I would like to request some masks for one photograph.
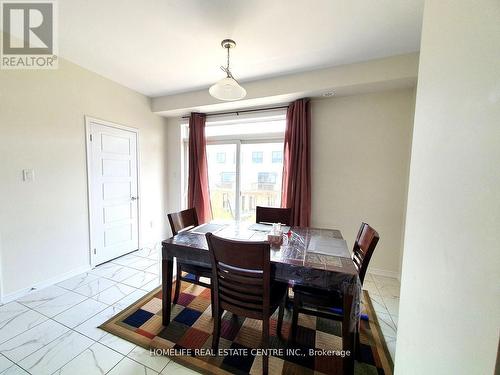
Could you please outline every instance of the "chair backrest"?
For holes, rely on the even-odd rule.
[[[173,236],[177,234],[182,230],[187,228],[194,227],[198,226],[198,220],[196,210],[195,208],[191,208],[179,212],[167,214],[170,225]]]
[[[352,258],[356,267],[358,271],[361,283],[363,283],[366,272],[372,255],[379,240],[379,234],[371,226],[366,223],[362,223],[358,232],[358,234],[354,244],[353,250],[353,254]]]
[[[237,315],[256,319],[260,319],[269,315],[270,303],[270,245],[266,242],[245,242],[225,239],[215,236],[211,233],[206,234],[212,265],[212,281],[214,285],[214,302],[221,309],[229,311]]]
[[[256,223],[280,223],[286,225],[291,225],[291,208],[280,208],[268,207],[256,206]]]

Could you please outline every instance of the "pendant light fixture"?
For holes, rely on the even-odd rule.
[[[235,47],[236,43],[230,39],[226,39],[221,42],[221,46],[227,50],[227,67],[221,66],[221,69],[225,72],[227,76],[216,83],[209,88],[210,95],[217,99],[227,101],[233,101],[243,99],[246,95],[246,90],[241,86],[238,83],[234,78],[230,70],[230,49]]]

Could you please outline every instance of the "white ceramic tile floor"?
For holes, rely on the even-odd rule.
[[[0,374],[120,374],[196,374],[191,370],[183,367],[164,357],[151,357],[148,351],[97,328],[103,323],[159,285],[159,266],[160,252],[156,249],[142,249],[48,288],[34,291],[17,301],[0,306]],[[367,274],[364,287],[370,294],[390,352],[394,358],[398,317],[399,295],[399,282],[395,279]]]
[[[12,362],[2,355],[0,355],[0,373],[1,373],[6,370],[13,365],[13,362]]]
[[[4,342],[45,321],[49,318],[39,313],[21,305],[16,302],[11,302],[1,307],[2,313],[2,318],[0,321],[0,342]]]
[[[68,327],[73,328],[83,323],[95,315],[108,307],[105,303],[99,302],[89,298],[81,303],[76,305],[61,313],[55,316],[53,319],[67,326]]]
[[[33,291],[16,301],[0,306],[0,375],[11,374],[72,374],[114,374],[125,375],[171,373],[192,373],[181,366],[169,367],[170,361],[167,357],[151,357],[148,351],[97,328],[103,323],[155,288],[160,285],[159,272],[159,262],[160,252],[156,249],[144,249],[130,254],[47,288]]]
[[[29,373],[25,371],[17,365],[13,364],[15,365],[13,365],[3,372],[2,371],[1,375],[29,375]]]
[[[158,278],[155,279],[142,286],[140,289],[145,291],[149,292],[153,290],[157,287],[160,286],[160,282]]]
[[[159,264],[157,265],[155,264],[145,269],[146,272],[149,272],[157,275],[160,274],[160,266]],[[157,262],[159,263],[161,262]]]
[[[370,274],[368,273],[365,278],[363,288],[368,291],[384,337],[393,360],[395,359],[395,354],[397,330],[398,319],[399,299],[400,283],[398,279]]]
[[[54,375],[94,375],[104,374],[109,371],[124,358],[124,356],[99,343],[95,343],[69,362],[56,372]]]
[[[123,281],[123,283],[132,287],[137,288],[141,288],[145,285],[152,281],[157,281],[158,279],[158,274],[147,272],[140,272],[135,275]]]
[[[115,303],[124,298],[137,289],[123,284],[118,283],[93,297],[95,300],[109,305]]]
[[[14,362],[18,362],[26,357],[69,331],[69,329],[61,324],[50,319],[28,330],[0,345],[0,352],[9,359]]]
[[[48,317],[52,317],[59,314],[76,305],[82,302],[88,298],[86,296],[70,291],[64,294],[42,304],[33,308],[36,311]]]
[[[55,340],[31,354],[19,362],[19,366],[30,373],[36,375],[49,375],[56,371],[81,353],[93,344],[94,341],[74,331],[69,331]]]
[[[108,374],[113,375],[139,375],[137,374],[146,375],[155,375],[159,373],[151,369],[146,366],[134,361],[126,356],[125,358],[116,365]]]
[[[52,300],[68,292],[68,290],[58,286],[54,285],[43,289],[34,291],[16,301],[28,307],[32,308],[40,305],[44,303]]]
[[[87,297],[92,297],[100,293],[114,285],[117,282],[104,278],[99,278],[87,284],[74,289],[74,292],[81,294]]]
[[[141,364],[158,372],[161,372],[170,361],[170,359],[164,356],[152,356],[149,350],[143,348],[138,346],[137,346],[126,356],[132,359]]]
[[[136,301],[141,298],[145,295],[147,294],[147,292],[141,289],[134,289],[134,291],[132,292],[124,298],[120,300],[114,304],[113,305],[121,310],[125,309]]]
[[[122,311],[121,309],[111,306],[109,306],[104,310],[74,328],[78,332],[96,341],[100,340],[108,333],[98,327],[104,322],[108,320]]]
[[[84,273],[71,278],[57,284],[59,286],[68,290],[74,290],[80,287],[88,284],[93,281],[98,279],[99,277],[90,273]]]
[[[165,375],[193,375],[198,374],[198,373],[177,363],[173,361],[170,361],[160,374]]]
[[[136,345],[117,336],[115,336],[109,333],[107,333],[98,341],[102,344],[126,356],[134,349]]]

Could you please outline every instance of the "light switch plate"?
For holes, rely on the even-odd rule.
[[[34,173],[34,169],[24,169],[23,172],[23,181],[28,182],[30,182],[34,181],[35,175]]]

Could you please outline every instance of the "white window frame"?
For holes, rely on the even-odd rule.
[[[236,194],[237,200],[235,210],[236,219],[240,218],[241,198],[241,144],[248,144],[269,143],[284,142],[284,132],[278,132],[259,134],[246,134],[215,136],[207,137],[206,145],[236,144],[236,158],[235,162],[236,168]],[[285,121],[286,111],[274,111],[271,113],[267,112],[255,113],[249,115],[227,116],[215,117],[206,122],[206,126],[232,125],[242,123],[249,123],[267,121]],[[181,201],[181,209],[187,209],[188,169],[188,121],[181,123],[181,169],[182,173],[181,180],[181,190],[182,194]]]

